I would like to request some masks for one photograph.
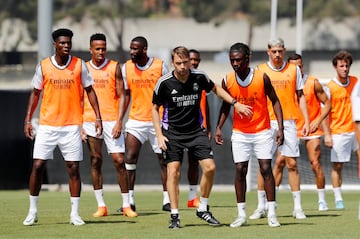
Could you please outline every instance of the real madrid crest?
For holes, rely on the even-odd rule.
[[[199,87],[200,86],[196,83],[193,84],[193,89],[194,91],[198,91]]]

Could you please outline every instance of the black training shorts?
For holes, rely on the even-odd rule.
[[[205,129],[200,129],[194,132],[188,133],[181,133],[171,129],[167,130],[163,130],[163,135],[168,138],[167,146],[167,150],[163,154],[165,159],[165,163],[173,162],[174,161],[178,161],[182,162],[184,153],[184,149],[188,149],[188,150],[192,155],[193,160],[201,160],[206,159],[213,158],[211,144],[208,137]]]

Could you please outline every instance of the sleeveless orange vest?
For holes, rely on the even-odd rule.
[[[255,69],[252,81],[247,87],[243,87],[239,85],[236,79],[235,72],[229,73],[226,77],[226,86],[228,91],[230,95],[236,99],[239,103],[251,106],[253,107],[253,117],[249,119],[245,117],[241,118],[234,110],[233,119],[233,130],[245,133],[257,133],[270,128],[270,121],[269,114],[267,106],[267,97],[265,93],[264,83],[263,76],[264,73]]]
[[[345,87],[341,86],[332,80],[329,81],[327,85],[330,91],[331,95],[331,103],[332,107],[330,113],[330,124],[331,134],[337,134],[353,132],[355,128],[352,117],[351,93],[358,79],[353,76],[349,76],[349,84]]]
[[[119,105],[119,99],[117,95],[116,88],[116,69],[118,62],[111,60],[109,60],[107,64],[100,69],[93,68],[89,61],[86,63],[91,74],[94,80],[94,84],[93,87],[96,93],[101,114],[103,121],[115,121],[118,119]],[[84,97],[84,111],[83,118],[84,122],[95,122],[96,116],[89,101],[87,97]]]
[[[206,116],[207,112],[206,104],[207,98],[206,100],[207,96],[206,91],[203,90],[202,93],[201,97],[200,106],[201,115],[203,119],[202,126],[205,128],[207,128],[207,114]]]
[[[297,77],[296,65],[289,63],[287,63],[285,67],[280,71],[275,71],[270,68],[266,63],[258,65],[258,69],[266,73],[269,77],[279,99],[282,108],[283,114],[283,120],[291,120],[296,119],[296,108],[297,106],[295,98],[296,94],[296,75]],[[276,117],[274,113],[271,101],[269,99],[268,104],[268,108],[270,115],[270,120],[276,120]]]
[[[81,59],[73,56],[72,55],[70,64],[64,69],[58,69],[51,61],[49,57],[40,62],[43,76],[43,96],[40,111],[40,125],[57,126],[78,125],[82,125],[82,99],[83,91],[81,79],[82,66]]]
[[[131,101],[132,99],[131,108],[129,114],[129,119],[132,119],[142,121],[152,121],[152,101],[153,91],[158,80],[162,75],[162,69],[163,61],[153,57],[153,61],[149,68],[143,71],[138,69],[134,63],[130,59],[125,63],[126,71],[126,78],[129,88],[131,92]]]
[[[321,103],[317,97],[316,95],[315,88],[315,80],[317,79],[311,76],[307,76],[303,90],[306,100],[309,119],[310,123],[319,117],[320,117],[321,113]],[[299,106],[297,108],[297,120],[296,118],[297,133],[298,137],[302,137],[302,129],[305,123],[304,119]],[[307,136],[320,136],[324,133],[323,132],[320,126],[317,131],[313,133],[311,133]],[[296,101],[296,102],[298,106],[298,102]]]

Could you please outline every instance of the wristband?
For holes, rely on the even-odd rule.
[[[234,106],[237,102],[236,98],[235,100],[234,98],[231,103],[232,106]]]
[[[102,121],[102,119],[101,118],[97,118],[96,121]]]

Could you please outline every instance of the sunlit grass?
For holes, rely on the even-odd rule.
[[[136,204],[139,217],[135,218],[128,218],[118,214],[116,210],[121,204],[121,197],[119,192],[105,192],[105,199],[108,206],[110,215],[102,218],[93,218],[92,214],[96,209],[96,202],[92,192],[83,192],[81,198],[80,213],[87,225],[76,227],[69,224],[70,201],[68,192],[57,192],[41,191],[39,205],[38,224],[28,227],[21,225],[28,211],[28,190],[18,191],[0,191],[1,216],[0,221],[0,238],[82,238],[131,239],[144,238],[148,239],[157,238],[204,238],[209,239],[216,238],[259,238],[263,239],[270,238],[288,238],[293,239],[314,238],[318,239],[339,238],[359,238],[360,221],[358,219],[358,215],[360,195],[358,192],[343,192],[346,210],[338,211],[334,209],[333,196],[331,190],[326,194],[329,207],[329,211],[320,213],[317,209],[317,195],[315,191],[302,192],[302,200],[303,208],[307,216],[306,220],[296,220],[291,217],[293,206],[291,193],[287,191],[278,192],[278,218],[281,224],[281,228],[269,228],[266,219],[254,220],[249,220],[249,225],[239,228],[230,228],[229,224],[235,219],[237,212],[234,192],[213,192],[210,201],[211,211],[222,224],[220,227],[211,227],[195,216],[195,209],[186,209],[186,202],[187,192],[181,192],[180,203],[181,227],[178,231],[168,229],[169,214],[161,210],[162,195],[161,191],[147,192],[136,192]],[[247,211],[248,217],[256,207],[256,191],[247,193]]]

